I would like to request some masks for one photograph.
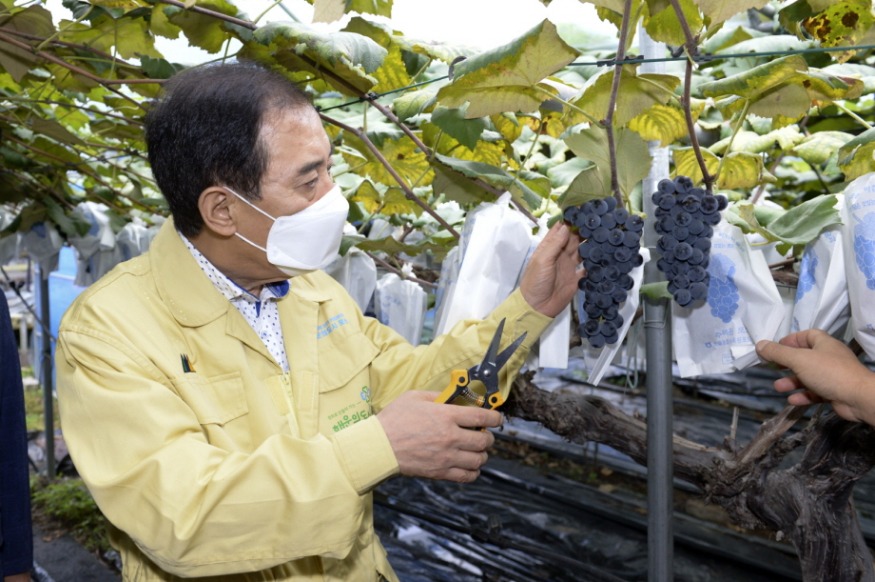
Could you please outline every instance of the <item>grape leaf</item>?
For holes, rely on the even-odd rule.
[[[846,181],[850,181],[868,173],[875,171],[875,128],[866,131],[855,138],[849,141],[839,149],[839,166],[844,173]]]
[[[553,24],[545,20],[515,41],[460,62],[455,67],[453,81],[441,89],[438,95],[439,102],[448,107],[460,107],[466,102],[470,103],[467,113],[468,117],[477,117],[506,112],[527,112],[536,111],[542,102],[556,91],[539,85],[541,81],[573,61],[580,53],[562,40]]]
[[[347,32],[323,32],[302,23],[290,22],[272,22],[256,30],[253,36],[256,41],[267,48],[267,52],[291,71],[306,70],[317,74],[342,93],[359,95],[371,90],[378,81],[370,75],[380,67],[388,51],[367,37]],[[245,56],[250,52],[247,44],[240,54]],[[326,76],[325,70],[332,72]]]
[[[625,126],[632,119],[655,105],[664,105],[674,97],[674,92],[680,83],[680,79],[673,75],[645,74],[637,75],[636,66],[623,66],[613,121],[615,126]],[[614,68],[597,77],[595,81],[589,85],[583,94],[574,104],[589,115],[590,119],[601,120],[607,116],[615,70]]]

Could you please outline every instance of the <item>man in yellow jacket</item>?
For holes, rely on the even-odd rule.
[[[485,320],[463,322],[428,345],[414,348],[395,332],[363,314],[343,288],[319,269],[336,254],[348,206],[330,176],[332,148],[319,116],[304,94],[282,77],[251,63],[194,68],[173,78],[147,117],[147,142],[152,170],[172,212],[145,255],[122,264],[82,293],[63,318],[58,337],[57,373],[62,426],[75,465],[112,527],[126,580],[145,581],[200,577],[228,580],[397,580],[373,528],[371,490],[396,474],[466,482],[476,479],[494,437],[473,427],[499,427],[502,415],[493,410],[433,403],[454,369],[479,363],[499,322],[506,317],[504,346],[525,331],[528,337],[507,366],[514,374],[537,337],[572,298],[579,278],[576,237],[563,225],[554,226],[534,254],[518,289]]]

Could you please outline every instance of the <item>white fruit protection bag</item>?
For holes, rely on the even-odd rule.
[[[340,283],[355,300],[362,312],[366,311],[374,295],[377,284],[377,269],[374,260],[363,251],[353,247],[343,256],[339,256],[324,269],[326,273]]]
[[[582,337],[583,357],[587,373],[587,382],[593,385],[598,384],[611,365],[623,345],[625,338],[632,323],[640,301],[640,290],[644,276],[644,266],[650,259],[650,250],[643,246],[639,252],[643,259],[642,265],[634,268],[629,274],[632,278],[634,283],[632,288],[629,292],[626,300],[620,307],[619,313],[623,319],[623,324],[618,331],[618,341],[613,344],[608,344],[598,349],[590,347],[587,339]],[[583,303],[584,293],[579,291],[576,295],[574,303],[578,314],[578,321],[585,321],[587,317],[583,309]]]
[[[870,173],[854,180],[846,188],[844,193],[843,220],[843,239],[847,287],[851,311],[850,327],[854,337],[870,358],[875,356],[875,173]]]
[[[400,278],[396,273],[386,273],[377,282],[374,297],[374,306],[377,319],[382,323],[392,328],[404,337],[410,343],[415,346],[419,344],[422,336],[427,305],[427,294],[416,282]]]
[[[797,284],[790,328],[791,333],[811,328],[820,329],[834,335],[840,335],[850,319],[850,305],[846,279],[844,240],[843,225],[837,225],[823,230],[818,237],[806,245],[800,264],[799,279]],[[838,196],[839,209],[844,206],[843,197]]]
[[[494,203],[485,203],[469,213],[466,219],[456,254],[449,253],[443,265],[437,294],[439,304],[436,312],[435,335],[444,334],[459,321],[467,319],[482,319],[510,295],[515,288],[531,245],[531,232],[534,225],[522,214],[510,206],[510,193],[505,193]]]
[[[681,377],[690,377],[705,374],[726,373],[743,369],[758,362],[754,343],[760,339],[773,339],[779,332],[786,316],[784,304],[762,252],[752,248],[741,230],[722,220],[714,229],[708,271],[710,278],[707,302],[684,308],[672,301],[672,341]]]

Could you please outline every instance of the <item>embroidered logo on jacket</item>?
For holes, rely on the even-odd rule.
[[[332,317],[327,321],[317,327],[317,339],[322,339],[337,329],[349,323],[344,314],[341,313]]]
[[[360,407],[360,403],[347,406],[333,414],[329,415],[329,420],[335,420],[335,423],[332,427],[333,432],[337,432],[349,426],[367,418],[372,415],[371,402],[371,392],[369,386],[364,386],[359,394],[362,401],[367,405],[367,409],[354,411],[352,409]],[[349,412],[351,414],[343,414]]]

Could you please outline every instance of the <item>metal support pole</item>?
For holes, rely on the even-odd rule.
[[[54,443],[54,420],[52,362],[50,317],[48,273],[44,273],[40,270],[39,284],[40,294],[40,313],[39,318],[42,323],[40,330],[41,345],[40,352],[40,379],[43,391],[45,447],[46,463],[46,475],[49,480],[54,480],[56,471]]]
[[[648,579],[655,582],[670,582],[673,578],[673,457],[672,445],[673,429],[672,382],[671,313],[669,301],[644,298],[643,302],[646,349],[648,517]],[[669,173],[668,148],[660,147],[658,142],[650,142],[649,149],[653,162],[650,173],[642,183],[643,207],[649,218],[655,216],[651,195],[660,179],[667,177]],[[665,44],[654,42],[641,27],[639,33],[641,53],[645,58],[659,58],[665,55]],[[657,237],[652,220],[647,220],[642,242],[654,258]],[[657,282],[663,278],[656,266],[654,259],[645,266],[645,283]],[[663,63],[643,63],[640,72],[665,72]]]

